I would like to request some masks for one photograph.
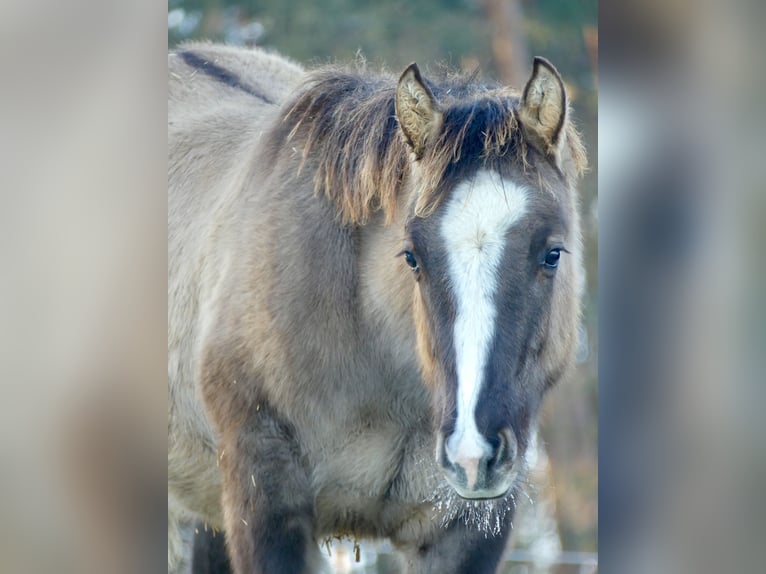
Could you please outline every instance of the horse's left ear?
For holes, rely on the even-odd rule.
[[[564,134],[567,111],[567,96],[562,78],[554,66],[547,59],[535,56],[532,74],[524,89],[520,104],[519,115],[521,122],[539,136],[548,152],[558,152]]]
[[[416,64],[412,63],[403,72],[398,82],[395,98],[395,110],[398,123],[407,142],[417,159],[421,159],[427,141],[435,135],[441,125],[442,115],[438,104],[433,94],[424,81]]]

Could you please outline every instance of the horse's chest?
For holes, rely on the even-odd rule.
[[[381,426],[379,427],[357,429],[344,437],[340,437],[324,450],[321,459],[316,461],[313,471],[316,499],[315,508],[320,531],[329,534],[344,532],[375,536],[386,536],[393,508],[392,493],[395,484],[400,482],[402,469],[408,454],[409,437],[399,428]]]
[[[385,494],[398,472],[403,452],[405,437],[400,429],[380,427],[354,429],[350,431],[339,429],[332,440],[327,440],[315,460],[313,476],[315,485],[318,491],[334,491],[347,493],[353,496],[378,497]]]
[[[358,379],[365,384],[348,385],[342,393],[327,393],[321,402],[313,405],[314,416],[300,418],[305,424],[301,426],[300,439],[308,459],[315,498],[315,508],[319,531],[328,534],[348,532],[373,536],[386,536],[401,514],[407,514],[407,507],[423,499],[409,494],[411,481],[402,478],[411,467],[414,458],[424,458],[430,455],[429,442],[432,436],[428,396],[418,380],[406,370],[400,370],[380,380],[372,373]]]

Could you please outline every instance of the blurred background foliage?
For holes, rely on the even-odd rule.
[[[541,427],[541,453],[531,498],[535,501],[525,513],[545,515],[530,519],[531,526],[519,525],[513,543],[531,548],[535,541],[552,534],[539,531],[553,522],[554,551],[596,552],[597,548],[597,207],[597,100],[598,0],[422,0],[414,1],[312,0],[168,0],[168,43],[170,48],[186,40],[205,39],[233,44],[266,46],[309,66],[330,62],[349,62],[361,53],[372,66],[398,71],[414,60],[425,70],[443,64],[468,71],[479,69],[480,76],[521,87],[529,73],[532,55],[542,55],[555,64],[565,80],[577,123],[583,135],[591,167],[580,186],[588,279],[584,302],[583,335],[576,375],[559,386],[546,400]],[[544,571],[579,572],[564,565],[548,566]]]

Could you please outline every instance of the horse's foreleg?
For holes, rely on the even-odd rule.
[[[266,408],[262,408],[252,414],[240,428],[222,434],[220,445],[219,462],[223,477],[223,502],[226,537],[233,570],[238,574],[296,574],[316,572],[321,559],[313,534],[313,501],[307,470],[301,462],[300,451],[289,426]]]
[[[203,524],[198,523],[195,532],[193,547],[191,574],[230,574],[232,573],[226,548],[224,532],[217,532],[211,528],[204,528]]]
[[[188,574],[189,571],[191,539],[191,524],[184,515],[171,500],[169,496],[168,503],[168,574]]]
[[[510,529],[510,519],[502,532],[495,536],[465,525],[462,521],[457,521],[441,532],[435,540],[421,545],[402,549],[407,566],[407,574],[494,574],[497,570],[509,537]]]

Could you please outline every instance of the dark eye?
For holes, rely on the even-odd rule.
[[[561,249],[560,248],[556,248],[548,251],[546,254],[544,261],[544,266],[548,268],[556,268],[559,262]]]
[[[404,251],[404,257],[406,262],[409,267],[414,270],[418,270],[418,264],[416,259],[412,252],[408,251]]]

